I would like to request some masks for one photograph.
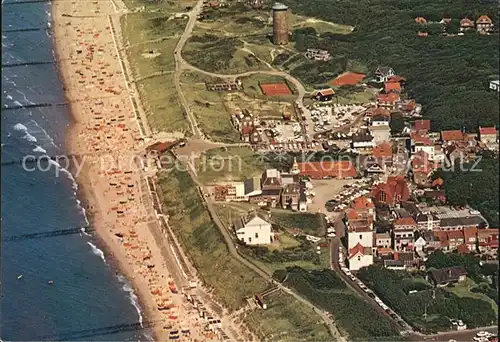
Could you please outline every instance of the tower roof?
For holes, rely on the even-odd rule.
[[[288,7],[285,5],[281,3],[277,2],[275,2],[272,8],[274,10],[288,10]]]

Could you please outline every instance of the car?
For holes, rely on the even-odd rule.
[[[481,331],[477,333],[476,336],[479,337],[489,337],[490,333],[485,331]]]

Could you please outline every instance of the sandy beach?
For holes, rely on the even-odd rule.
[[[113,32],[112,15],[118,20],[116,4],[111,1],[80,1],[54,0],[52,12],[56,50],[66,93],[75,122],[68,132],[68,153],[80,155],[78,162],[82,167],[76,178],[84,193],[92,219],[92,223],[110,256],[127,278],[132,281],[145,313],[145,324],[152,322],[155,340],[167,340],[171,330],[180,330],[182,340],[210,340],[202,334],[203,327],[197,312],[187,305],[185,299],[166,266],[161,251],[147,225],[158,220],[148,207],[146,199],[149,195],[140,164],[133,159],[144,149],[143,139],[132,105]],[[191,334],[181,334],[188,329]]]

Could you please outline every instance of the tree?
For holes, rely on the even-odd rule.
[[[303,52],[306,50],[305,43],[305,38],[304,34],[300,33],[298,34],[297,34],[295,42],[295,47],[299,52]]]

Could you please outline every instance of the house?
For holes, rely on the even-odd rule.
[[[479,126],[479,137],[480,141],[486,144],[494,144],[498,142],[497,133],[497,131],[495,126],[491,127],[483,127]]]
[[[398,75],[393,75],[395,76],[389,76],[387,82],[395,83],[399,83],[401,90],[401,92],[404,91],[406,84],[406,80],[405,78]]]
[[[474,25],[473,21],[468,18],[463,18],[460,22],[460,32],[464,32],[471,29],[474,29]]]
[[[372,155],[375,159],[378,165],[380,165],[384,170],[388,167],[392,167],[393,165],[393,156],[392,147],[390,143],[386,142],[383,143],[378,145],[374,147],[372,151]]]
[[[452,20],[450,17],[443,17],[439,23],[446,26],[450,24]]]
[[[247,179],[243,181],[244,185],[244,190],[245,196],[249,198],[251,197],[260,195],[262,193],[261,182],[261,178],[259,177],[252,177],[254,178]]]
[[[458,142],[462,142],[467,139],[466,134],[460,130],[449,130],[445,131],[441,131],[441,140],[443,144],[447,143]]]
[[[375,246],[378,248],[391,248],[392,244],[392,239],[390,234],[388,233],[376,233],[375,236]]]
[[[388,94],[392,92],[399,94],[401,93],[401,87],[400,83],[396,82],[391,82],[389,81],[384,83],[384,90],[386,94]]]
[[[464,227],[463,230],[464,240],[464,244],[468,249],[470,251],[476,251],[476,247],[478,230],[477,227]]]
[[[399,260],[403,262],[406,266],[406,268],[414,268],[418,265],[418,261],[416,260],[415,259],[415,255],[412,249],[409,251],[405,251],[395,252],[393,256],[395,260]]]
[[[423,17],[418,17],[414,19],[416,20],[415,21],[416,23],[424,25],[427,24],[427,20]]]
[[[349,249],[349,255],[348,259],[349,265],[349,270],[353,271],[357,271],[363,267],[367,267],[373,264],[373,253],[370,247],[364,247],[361,243],[357,243],[354,247]]]
[[[352,148],[361,152],[364,151],[371,151],[374,145],[373,138],[373,137],[370,133],[370,131],[365,129],[365,130],[360,129],[356,133],[352,134],[351,139],[351,146]]]
[[[381,183],[375,184],[372,188],[372,195],[375,199],[376,202],[384,203],[389,205],[393,205],[399,202],[403,201],[407,201],[410,197],[410,192],[406,181],[403,176],[397,176],[395,177],[389,177],[385,183]]]
[[[282,189],[278,189],[262,189],[261,193],[260,194],[249,197],[249,202],[257,204],[257,205],[265,207],[266,206],[274,208],[280,203],[281,193]]]
[[[398,93],[392,92],[388,94],[378,94],[376,99],[378,108],[379,107],[384,108],[389,110],[392,111],[396,110],[398,102],[400,101],[400,96]]]
[[[431,126],[431,122],[430,120],[418,119],[420,120],[415,120],[412,125],[412,132],[414,132],[418,135],[421,136],[425,136],[430,130]]]
[[[349,270],[358,270],[363,267],[371,265],[373,262],[373,217],[368,214],[368,211],[361,211],[359,212],[354,209],[349,209],[346,213],[345,220],[347,247],[349,254],[348,256]]]
[[[466,280],[467,272],[464,267],[460,266],[455,266],[434,270],[428,271],[427,276],[427,280],[432,283],[436,287],[440,287],[448,285],[448,284],[462,282]]]
[[[414,217],[417,225],[417,230],[422,231],[431,231],[435,230],[440,229],[440,220],[435,214],[431,213],[419,213]]]
[[[290,208],[295,211],[299,209],[298,208],[300,197],[301,191],[301,187],[299,183],[292,183],[290,184],[286,184],[283,188],[283,190],[281,196],[281,203],[283,208]]]
[[[490,253],[492,252],[496,254],[498,248],[499,234],[499,228],[489,228],[487,229],[478,229],[477,235],[479,252],[483,253],[487,252]]]
[[[406,265],[403,260],[397,260],[385,259],[384,262],[384,268],[397,271],[402,271],[406,270]]]
[[[490,81],[489,85],[489,89],[491,90],[498,91],[496,92],[500,91],[500,80],[492,80],[494,81]]]
[[[281,176],[279,171],[275,169],[268,169],[262,174],[261,179],[261,186],[262,190],[275,189],[281,189],[282,187],[282,183]]]
[[[323,102],[330,101],[331,101],[335,93],[335,91],[331,88],[327,88],[325,89],[316,90],[312,96],[315,100]]]
[[[472,215],[465,217],[450,217],[445,214],[441,218],[440,216],[442,215],[438,214],[437,215],[440,219],[440,229],[444,231],[461,230],[465,227],[471,227],[482,228],[487,224],[481,216],[476,215]]]
[[[493,28],[493,23],[491,19],[486,15],[481,15],[476,21],[476,30],[481,34],[486,34],[492,30]]]
[[[370,134],[373,138],[372,142],[376,145],[386,142],[390,141],[390,129],[389,125],[378,125],[374,126],[369,126],[368,130],[369,130]]]
[[[426,243],[425,249],[428,250],[436,250],[440,248],[440,242],[436,236],[435,235],[433,231],[424,231],[421,233],[421,237],[423,237],[425,239]]]
[[[412,156],[411,164],[413,176],[413,180],[416,185],[423,188],[430,187],[430,176],[433,170],[429,161],[429,155],[421,150]]]
[[[426,203],[446,204],[446,195],[444,190],[425,190],[422,197]]]
[[[387,115],[381,114],[377,114],[371,117],[371,125],[374,126],[389,126],[390,124],[390,113]]]
[[[427,242],[424,238],[423,236],[420,236],[414,243],[415,250],[418,251],[424,251],[426,246],[427,246]]]
[[[393,231],[394,243],[394,247],[395,251],[412,251],[414,247],[413,248],[414,236],[414,232],[417,226],[413,218],[410,217],[406,218],[402,218],[396,219],[393,223],[394,228]]]
[[[307,49],[307,51],[305,53],[305,57],[309,59],[313,59],[317,61],[327,61],[331,59],[331,56],[329,52],[325,50],[315,49]]]
[[[376,218],[376,215],[375,206],[371,198],[364,196],[357,196],[351,203],[351,208],[357,212],[358,213],[363,214],[367,217],[371,218],[374,222]]]
[[[382,83],[388,81],[389,77],[397,75],[391,67],[383,66],[379,66],[375,72],[375,76],[376,82]]]
[[[449,230],[451,231],[447,231],[447,236],[449,247],[450,250],[454,250],[460,245],[464,243],[464,234],[462,230]]]
[[[249,245],[253,245],[266,244],[272,243],[273,239],[273,234],[271,224],[264,218],[260,215],[254,212],[250,213],[250,214],[242,216],[234,221],[234,227],[238,240],[239,240]]]
[[[310,162],[305,162],[297,163],[297,168],[298,166],[300,176],[306,176],[315,179],[335,178],[338,179],[351,179],[357,176],[357,172],[354,164],[350,161],[343,160],[341,161],[332,161]]]

